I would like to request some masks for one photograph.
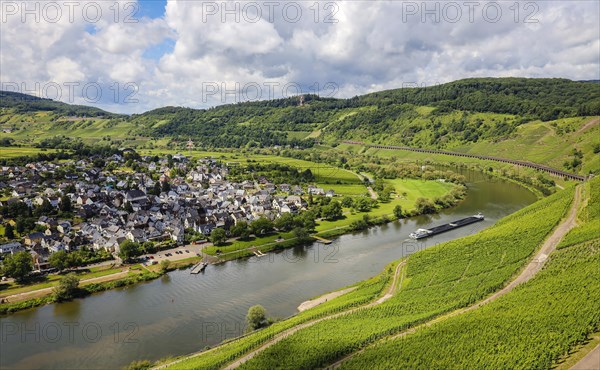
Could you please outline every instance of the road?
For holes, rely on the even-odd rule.
[[[402,285],[403,273],[401,276],[402,268],[406,263],[406,261],[402,261],[396,268],[390,288],[386,291],[384,295],[377,300],[361,306],[353,308],[327,316],[310,321],[283,331],[273,336],[268,342],[229,365],[224,369],[231,369],[235,368],[264,350],[284,339],[299,330],[316,324],[322,321],[331,319],[354,312],[359,309],[380,304],[392,297],[398,287]],[[219,345],[207,351],[203,351],[167,364],[166,364],[153,368],[153,370],[159,370],[184,361],[211,351],[219,350]]]
[[[550,236],[544,242],[536,254],[521,273],[505,287],[483,300],[470,306],[454,311],[392,336],[382,339],[382,341],[394,340],[415,333],[417,330],[432,326],[432,325],[480,307],[491,302],[508,293],[517,286],[528,281],[536,275],[542,268],[550,255],[565,235],[573,228],[577,225],[576,219],[577,213],[581,200],[581,193],[582,187],[578,186],[575,193],[575,198],[567,216],[554,230]],[[333,364],[328,369],[338,368],[343,363],[365,350],[364,349],[347,356]]]
[[[298,325],[275,335],[272,339],[265,343],[260,347],[254,350],[227,366],[224,370],[229,370],[234,369],[266,349],[295,333],[300,330],[314,325],[320,322],[336,318],[341,316],[350,314],[360,309],[376,306],[384,302],[393,296],[399,286],[401,287],[403,278],[402,269],[406,263],[406,259],[400,263],[396,267],[391,285],[384,295],[377,300],[362,306],[357,307],[317,319]]]
[[[4,297],[5,303],[12,303],[29,299],[37,298],[45,296],[51,294],[54,287],[48,287],[50,288],[45,288],[22,293],[11,295]],[[129,274],[129,270],[116,273],[93,278],[88,279],[84,279],[80,281],[80,286],[89,284],[94,283],[105,282],[119,279],[120,278],[125,277]]]
[[[598,345],[578,362],[574,366],[569,369],[571,370],[600,370],[600,345]]]

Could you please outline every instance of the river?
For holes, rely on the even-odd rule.
[[[461,204],[432,217],[426,216],[395,222],[360,233],[342,236],[329,245],[315,244],[257,257],[208,266],[204,274],[190,275],[189,270],[175,271],[156,280],[131,287],[103,292],[86,298],[25,311],[0,318],[0,368],[83,369],[120,368],[137,359],[157,360],[164,357],[188,354],[243,333],[245,314],[250,306],[261,303],[272,317],[287,317],[297,312],[296,307],[305,300],[365,279],[379,273],[390,262],[429,246],[476,232],[491,225],[497,220],[535,201],[535,195],[512,182],[470,174],[467,197]],[[416,242],[408,239],[408,234],[420,227],[447,222],[482,211],[487,220]]]

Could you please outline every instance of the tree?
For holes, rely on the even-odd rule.
[[[359,212],[367,212],[371,211],[372,206],[371,203],[371,199],[364,197],[359,197],[354,200],[354,208]]]
[[[15,254],[7,256],[4,261],[3,266],[3,274],[7,276],[11,277],[18,281],[22,281],[33,269],[33,263],[31,255],[26,251],[22,251]]]
[[[275,220],[274,225],[277,229],[283,231],[287,231],[291,230],[294,226],[294,218],[292,214],[290,213],[285,213]]]
[[[72,268],[74,268],[82,265],[83,263],[83,259],[80,253],[77,252],[67,253],[66,264],[67,262],[67,267]]]
[[[121,243],[120,247],[119,256],[124,260],[129,260],[134,257],[141,255],[142,253],[141,247],[139,243],[133,242],[129,240],[127,240],[122,243]]]
[[[6,238],[10,240],[15,238],[14,229],[13,227],[10,223],[6,225],[4,235]]]
[[[238,221],[230,230],[232,236],[241,238],[242,239],[247,239],[250,235],[250,231],[247,222],[243,221]]]
[[[343,213],[341,204],[337,201],[332,201],[327,206],[323,207],[322,212],[322,216],[328,220],[334,220],[342,217]]]
[[[434,203],[430,200],[429,199],[420,197],[416,200],[415,205],[416,211],[420,214],[431,214],[436,212],[436,208]]]
[[[168,271],[170,267],[171,263],[168,259],[164,259],[166,260],[161,261],[160,266],[161,270],[163,273]]]
[[[261,217],[251,223],[250,227],[252,231],[255,235],[260,235],[265,234],[269,232],[273,229],[273,224],[270,220],[265,217]]]
[[[21,217],[19,217],[16,221],[16,230],[19,234],[23,234],[25,232],[26,228],[26,221]]]
[[[39,216],[46,215],[50,214],[54,210],[52,205],[48,199],[44,198],[41,205],[35,210],[35,214]]]
[[[67,213],[72,211],[72,206],[71,201],[69,197],[65,195],[64,194],[61,198],[60,205],[60,211],[63,212]]]
[[[133,208],[130,202],[128,202],[124,204],[124,209],[128,214],[129,212],[129,214],[134,212]]]
[[[145,253],[149,254],[154,253],[158,250],[155,244],[156,243],[154,243],[150,241],[145,241],[141,246],[143,253]]]
[[[212,230],[210,237],[211,242],[215,245],[220,245],[224,244],[227,239],[227,236],[225,230],[221,228],[216,228]]]
[[[71,299],[74,297],[79,285],[79,278],[75,274],[71,273],[64,276],[60,279],[59,283],[53,290],[54,296],[57,301],[62,301]]]
[[[301,241],[307,240],[309,238],[309,234],[307,230],[305,228],[299,227],[297,227],[293,229],[293,235]]]
[[[348,208],[352,207],[353,203],[353,201],[352,197],[348,196],[345,196],[342,200],[342,206],[346,208]]]
[[[403,211],[401,206],[400,205],[396,205],[393,210],[393,212],[394,216],[398,219],[401,219],[403,216]]]
[[[267,322],[266,312],[265,308],[260,305],[256,305],[249,308],[246,318],[246,322],[248,326],[247,330],[252,331],[260,328],[266,326]]]
[[[48,261],[52,267],[61,270],[65,269],[68,265],[68,256],[66,251],[58,251],[56,252],[51,254],[48,260]]]
[[[315,217],[316,219],[315,213],[311,211],[306,211],[296,216],[299,222],[305,229],[309,230],[313,230],[316,226]]]
[[[160,181],[156,181],[158,182],[155,182],[153,189],[152,188],[151,194],[158,196],[159,196],[162,190],[162,187]]]

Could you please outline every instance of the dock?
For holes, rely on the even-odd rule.
[[[259,250],[258,249],[254,249],[253,252],[257,257],[261,257],[266,255]]]
[[[317,241],[318,242],[324,244],[331,244],[332,242],[333,241],[314,235],[313,234],[313,239],[314,237]]]
[[[200,262],[193,266],[190,273],[193,274],[197,274],[203,271],[204,271],[208,264],[209,263],[202,262]]]

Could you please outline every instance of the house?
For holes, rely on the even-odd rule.
[[[68,221],[62,221],[58,223],[57,227],[57,231],[58,231],[62,234],[66,234],[70,232],[71,228],[71,223]]]
[[[12,254],[17,252],[23,249],[21,243],[19,242],[12,242],[6,244],[0,245],[0,254],[10,253]]]
[[[25,245],[30,246],[43,242],[41,241],[46,238],[45,234],[41,232],[35,232],[27,235],[24,239]]]
[[[183,245],[184,243],[184,230],[182,227],[178,226],[174,228],[170,234],[171,235],[171,239],[177,243],[179,245]]]
[[[126,235],[126,238],[133,242],[136,242],[141,243],[147,241],[147,239],[144,231],[140,229],[132,229],[134,230],[130,230]]]
[[[314,195],[325,195],[325,190],[324,192],[323,188],[318,188],[313,186],[309,186],[308,189],[308,193]]]

